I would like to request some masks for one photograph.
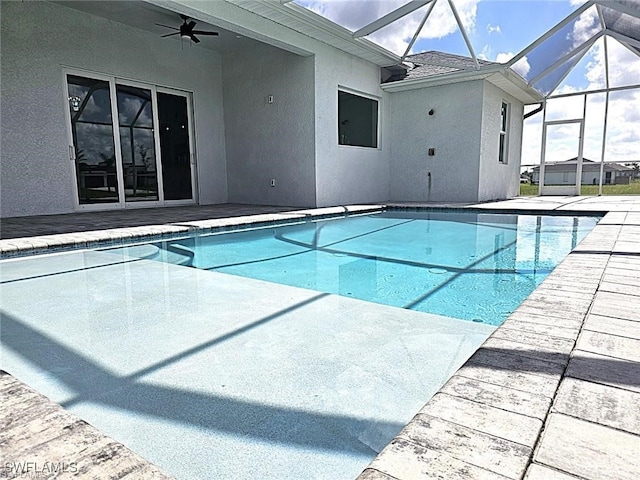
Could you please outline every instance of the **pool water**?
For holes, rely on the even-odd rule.
[[[594,226],[596,218],[388,212],[381,214],[179,239],[154,244],[61,253],[0,261],[0,367],[179,479],[354,479],[494,330],[495,326]]]
[[[186,263],[194,267],[346,296],[377,303],[499,326],[508,316],[582,239],[598,221],[598,217],[583,217],[425,212],[387,212],[376,214],[231,233],[200,236],[155,245],[166,254],[155,255],[154,259]]]

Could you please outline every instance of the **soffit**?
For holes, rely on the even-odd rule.
[[[281,4],[278,0],[269,2],[254,0],[226,0],[227,2],[249,11],[311,38],[317,40],[379,66],[384,66],[399,63],[400,57],[368,40],[360,38],[354,38],[351,31],[309,10],[294,3]]]

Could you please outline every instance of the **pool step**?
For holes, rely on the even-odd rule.
[[[192,266],[195,254],[191,249],[178,243],[163,242],[162,247],[155,244],[147,244],[130,246],[109,250],[110,253],[123,253],[130,257],[142,259],[153,260],[177,265]]]

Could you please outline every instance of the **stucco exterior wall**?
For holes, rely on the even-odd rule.
[[[382,202],[389,200],[389,169],[390,123],[388,95],[380,89],[380,68],[367,62],[359,60],[330,47],[319,49],[316,55],[316,83],[315,87],[316,123],[316,175],[317,207],[346,204]],[[347,91],[376,99],[379,103],[378,127],[380,132],[378,148],[359,147],[338,145],[338,91],[341,87]]]
[[[69,67],[192,92],[194,96],[194,120],[199,197],[202,204],[227,202],[227,192],[222,95],[221,60],[218,54],[199,48],[181,48],[180,42],[168,41],[153,34],[55,4],[40,2],[2,2],[1,21],[2,60],[1,65],[2,87],[2,135],[0,172],[1,178],[0,211],[1,216],[15,216],[72,212],[74,208],[73,187],[74,180],[73,166],[69,158],[68,137],[65,116],[66,101],[63,67]]]
[[[391,93],[391,148],[390,201],[439,201],[472,202],[478,200],[478,182],[480,155],[483,99],[483,81],[472,81]],[[435,148],[435,156],[428,156],[428,148]],[[435,114],[427,115],[432,108]]]
[[[482,113],[482,139],[480,159],[478,201],[484,201],[511,198],[519,195],[519,185],[524,104],[485,80]],[[498,162],[499,153],[501,108],[503,100],[510,105],[507,163]]]
[[[222,27],[234,30],[279,48],[301,55],[315,56],[314,71],[315,84],[312,88],[314,93],[315,151],[315,176],[316,206],[321,206],[386,201],[389,197],[389,109],[385,104],[388,95],[380,89],[380,67],[341,51],[311,37],[277,25],[266,19],[226,2],[190,2],[177,0],[168,2],[188,11],[197,12],[199,17]],[[381,142],[378,149],[338,146],[337,98],[339,86],[381,99]]]
[[[314,57],[297,55],[263,44],[249,49],[233,51],[223,56],[223,81],[229,198],[229,202],[293,206],[315,206],[314,93]],[[275,179],[275,187],[271,186],[271,179]],[[270,95],[274,103],[267,102]]]

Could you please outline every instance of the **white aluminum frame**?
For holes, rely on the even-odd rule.
[[[541,156],[539,186],[539,195],[580,195],[581,182],[582,178],[583,149],[584,133],[584,112],[583,118],[579,119],[559,120],[549,121],[543,120]],[[545,186],[544,183],[547,136],[547,127],[557,125],[567,125],[570,124],[579,124],[579,131],[578,152],[576,166],[576,176],[575,185],[571,188],[563,186]],[[584,101],[584,107],[586,110],[586,98]],[[545,109],[545,118],[546,116],[546,107]]]
[[[191,205],[196,203],[198,196],[198,185],[196,171],[197,160],[195,138],[195,119],[193,103],[193,95],[191,92],[178,90],[166,87],[158,87],[155,88],[155,94],[157,98],[157,93],[162,93],[184,97],[186,102],[188,120],[190,159],[192,194],[192,198],[183,200],[163,200],[163,204],[168,206]],[[158,148],[159,146],[159,134],[158,137]],[[163,193],[164,198],[164,190],[162,187]]]

